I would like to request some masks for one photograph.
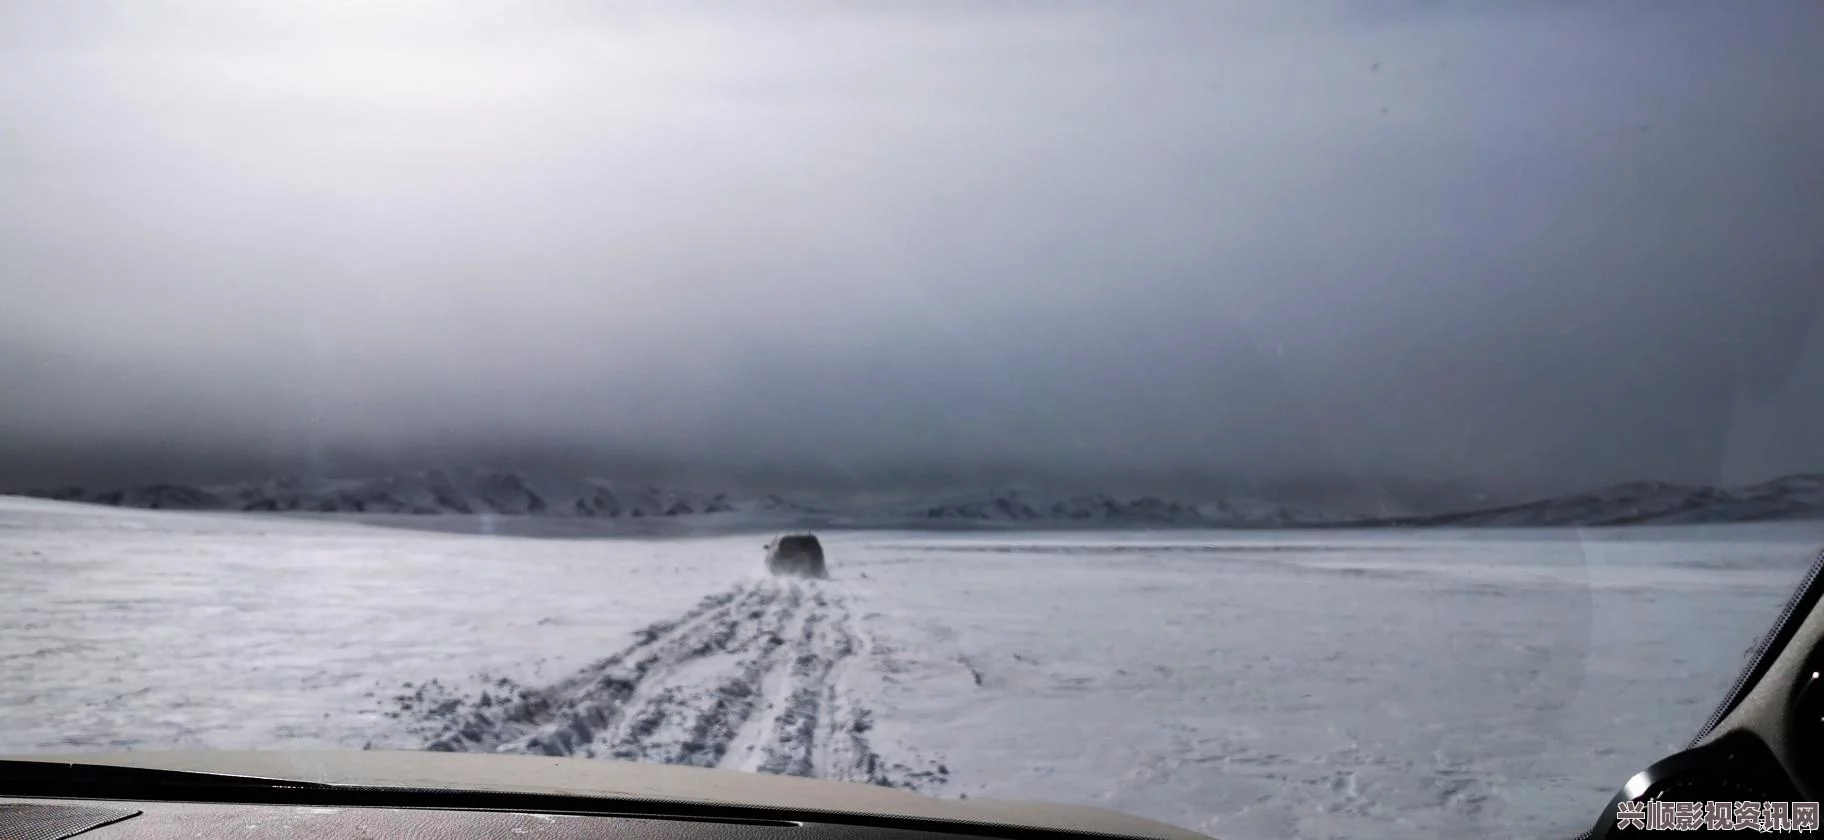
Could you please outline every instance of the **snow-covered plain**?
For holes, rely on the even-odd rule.
[[[1147,815],[1223,838],[1555,837],[1581,831],[1627,775],[1681,744],[1699,724],[1824,539],[1824,523],[1592,531],[933,534],[877,532],[827,535],[834,581],[781,583],[760,576],[760,536],[625,538],[582,539],[576,522],[558,539],[472,535],[273,515],[147,511],[2,497],[0,517],[0,752],[199,748],[421,748],[531,751],[680,762],[891,783],[933,794],[1073,801]]]

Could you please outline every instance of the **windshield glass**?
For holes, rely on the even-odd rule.
[[[1548,837],[1582,831],[1629,776],[1695,735],[1824,541],[1824,96],[1824,8],[1815,3],[1209,4],[158,2],[8,4],[0,28],[0,632],[0,755],[192,750],[436,750],[616,759],[871,783],[942,797],[1046,800],[1128,811],[1222,838]]]

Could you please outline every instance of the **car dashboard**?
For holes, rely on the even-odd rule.
[[[614,837],[641,840],[763,840],[789,837],[793,840],[939,840],[968,836],[953,832],[798,821],[726,818],[698,819],[677,817],[498,811],[445,808],[334,807],[300,805],[0,798],[0,837],[59,840],[80,835],[83,840],[167,840],[200,837],[278,837],[311,840],[322,838],[423,838],[427,840],[465,840],[469,838],[547,838],[553,840]]]

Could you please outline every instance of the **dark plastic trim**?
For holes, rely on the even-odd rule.
[[[1610,801],[1595,826],[1583,835],[1598,840],[1604,840],[1616,830],[1618,804],[1649,796],[1668,782],[1705,769],[1752,773],[1749,784],[1764,790],[1762,801],[1792,801],[1798,799],[1798,793],[1767,746],[1757,735],[1744,731],[1734,731],[1706,745],[1682,751],[1655,763],[1630,779]]]

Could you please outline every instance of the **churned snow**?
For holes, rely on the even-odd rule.
[[[763,577],[759,535],[635,539],[567,524],[543,539],[521,518],[489,537],[280,515],[144,511],[0,496],[0,674],[0,752],[200,748],[389,748],[515,751],[673,762],[891,784],[942,796],[1044,799],[1126,810],[1225,838],[1549,837],[1581,831],[1628,775],[1682,744],[1702,721],[1824,539],[1824,523],[1516,532],[825,533],[833,581],[776,581]]]

